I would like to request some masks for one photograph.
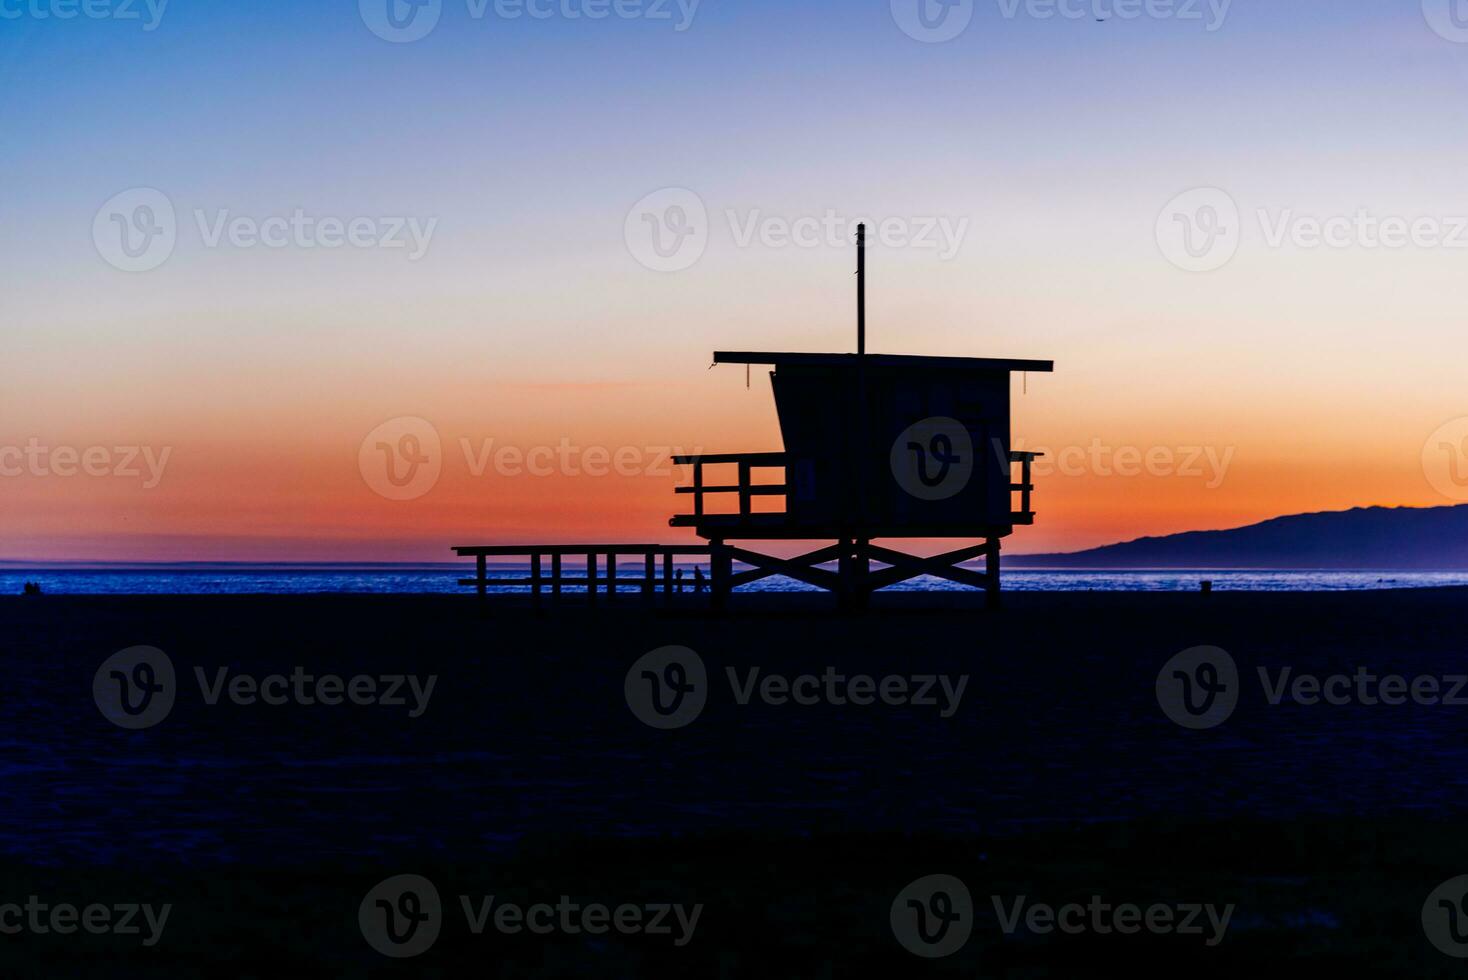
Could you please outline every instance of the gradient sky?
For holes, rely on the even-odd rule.
[[[725,214],[967,220],[958,254],[874,245],[869,260],[869,347],[875,351],[1055,359],[1057,369],[1014,395],[1016,441],[1026,449],[1172,450],[1179,465],[1196,446],[1229,461],[1223,473],[1119,475],[1092,461],[1040,476],[1037,523],[1009,540],[1011,551],[1069,550],[1147,534],[1230,526],[1306,509],[1457,503],[1434,486],[1423,456],[1439,427],[1468,414],[1463,319],[1468,248],[1270,247],[1255,215],[1468,217],[1468,45],[1440,37],[1418,3],[1236,0],[1217,31],[1196,20],[1005,17],[999,0],[977,1],[971,26],[946,44],[919,43],[900,30],[887,1],[704,0],[686,31],[665,20],[472,17],[464,0],[445,0],[437,28],[415,43],[391,44],[369,32],[355,2],[170,2],[153,31],[141,20],[35,17],[56,0],[0,0],[1,114],[0,447],[145,447],[168,458],[160,478],[22,471],[0,477],[0,559],[445,559],[452,543],[681,540],[665,523],[677,506],[660,447],[726,452],[779,448],[767,380],[730,367],[706,370],[712,349],[847,350],[853,345],[852,248],[738,245]],[[403,250],[208,247],[194,216],[288,217],[297,207],[313,217],[438,220],[426,254],[412,262]],[[1242,211],[1242,242],[1232,262],[1207,274],[1182,271],[1164,257],[1153,228],[1171,198],[1198,187],[1223,188]],[[645,269],[624,240],[624,220],[641,197],[668,186],[696,191],[712,218],[708,251],[675,274]],[[93,219],[112,196],[139,186],[163,191],[178,213],[178,246],[158,269],[129,273],[110,266],[93,241]],[[441,478],[412,501],[385,500],[359,471],[359,446],[376,425],[403,415],[428,419],[442,439]],[[468,446],[637,448],[636,475],[472,473]]]

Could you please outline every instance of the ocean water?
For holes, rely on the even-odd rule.
[[[471,587],[457,585],[459,577],[473,576],[472,562],[419,565],[205,565],[173,566],[0,568],[0,596],[21,594],[25,582],[36,582],[46,594],[94,595],[105,594],[390,594],[471,593]],[[1004,571],[1004,588],[1011,591],[1198,591],[1201,580],[1211,581],[1216,591],[1325,591],[1468,586],[1468,572],[1156,570],[1090,571],[1018,569]],[[741,591],[772,592],[813,591],[811,586],[778,575],[746,586]],[[954,591],[964,587],[925,575],[893,587],[889,591]],[[528,576],[528,566],[491,565],[490,577],[513,578]],[[642,570],[625,566],[619,570],[619,579],[636,579]],[[685,589],[692,590],[692,566],[685,572]],[[529,592],[529,587],[506,586],[504,592]],[[568,573],[579,567],[567,564]]]

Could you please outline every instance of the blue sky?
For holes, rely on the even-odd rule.
[[[1460,174],[1468,162],[1467,46],[1432,29],[1444,0],[1390,4],[1234,0],[1214,31],[1206,1],[1198,19],[1139,17],[1038,17],[1044,3],[975,2],[969,27],[942,44],[906,35],[890,2],[701,1],[685,31],[675,1],[667,19],[472,16],[467,0],[444,0],[436,27],[419,41],[392,44],[371,32],[356,2],[167,3],[156,23],[112,17],[126,0],[90,0],[107,17],[38,18],[71,0],[0,0],[0,151],[4,319],[10,354],[0,362],[0,439],[101,437],[109,424],[179,446],[176,460],[198,459],[197,487],[241,478],[214,467],[212,453],[268,433],[288,458],[312,458],[386,417],[408,413],[533,427],[540,415],[503,388],[519,382],[644,385],[606,417],[632,435],[692,445],[707,431],[768,439],[769,411],[686,395],[671,414],[657,384],[697,384],[711,348],[850,346],[850,250],[843,240],[808,248],[739,246],[732,229],[743,223],[821,216],[949,220],[967,229],[956,256],[877,246],[871,264],[874,349],[1055,358],[1061,367],[1018,410],[1032,442],[1205,442],[1235,445],[1245,477],[1202,499],[1166,494],[1127,528],[1140,533],[1268,516],[1281,473],[1325,503],[1436,502],[1417,454],[1436,425],[1461,415],[1463,251],[1269,248],[1253,215],[1468,215]],[[420,262],[388,250],[207,247],[202,227],[238,215],[255,222],[300,211],[316,218],[433,220],[432,244]],[[1237,258],[1203,276],[1180,270],[1159,253],[1158,210],[1190,188],[1224,188],[1246,226]],[[628,245],[624,224],[638,199],[667,187],[694,191],[710,214],[708,251],[685,271],[650,272]],[[112,267],[92,238],[103,202],[136,187],[160,190],[178,212],[177,248],[159,269],[135,274]],[[1320,465],[1364,452],[1375,462],[1343,485]],[[1355,396],[1365,379],[1402,417],[1388,421]],[[262,514],[280,511],[274,486],[246,500]],[[40,510],[16,519],[28,534],[57,526]],[[1077,535],[1104,522],[1078,502]],[[173,499],[159,520],[194,505]]]

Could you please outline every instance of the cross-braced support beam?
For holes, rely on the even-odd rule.
[[[993,539],[931,557],[912,555],[876,545],[865,539],[842,539],[835,544],[786,559],[719,542],[711,542],[714,608],[722,608],[725,597],[733,588],[779,574],[837,594],[845,608],[863,608],[872,592],[925,574],[986,592],[988,606],[997,608],[1000,594],[999,539]],[[963,563],[983,556],[986,560],[985,571],[962,567]],[[731,569],[734,561],[750,567],[736,572]],[[817,566],[836,562],[836,571]],[[888,567],[872,570],[873,561]]]

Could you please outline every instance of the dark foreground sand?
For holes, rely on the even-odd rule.
[[[865,617],[839,618],[808,597],[749,597],[720,619],[695,609],[481,607],[470,597],[196,597],[0,599],[6,725],[0,751],[0,907],[35,895],[54,904],[170,903],[175,907],[156,947],[124,936],[0,934],[0,976],[998,976],[1371,976],[1449,976],[1464,967],[1427,941],[1422,906],[1436,886],[1468,869],[1468,705],[1269,705],[1255,670],[1445,677],[1468,671],[1460,627],[1468,590],[1343,594],[1011,594],[1003,611],[933,607],[933,596],[898,596]],[[693,939],[680,949],[668,936],[470,934],[458,896],[509,901],[704,905]],[[213,679],[221,667],[249,674],[436,675],[436,689],[419,718],[392,706],[206,704],[194,669]],[[967,675],[965,692],[948,718],[938,706],[737,703],[724,672],[758,666],[764,674]],[[1221,943],[1200,935],[1003,932],[992,899],[1030,902],[1236,906]],[[403,872],[428,876],[448,907],[440,938],[423,956],[395,962],[372,951],[357,925],[358,904],[377,881]],[[165,650],[180,677],[176,706],[158,726],[130,733],[108,723],[92,701],[93,674],[111,653],[140,643]],[[1154,694],[1158,671],[1176,652],[1202,643],[1227,649],[1242,672],[1238,709],[1218,728],[1188,732],[1165,717]],[[623,695],[628,668],[644,653],[668,643],[694,648],[710,671],[708,706],[687,728],[658,732],[637,720]],[[888,917],[895,895],[912,880],[939,872],[961,878],[976,901],[972,938],[949,958],[923,961],[899,946]]]

